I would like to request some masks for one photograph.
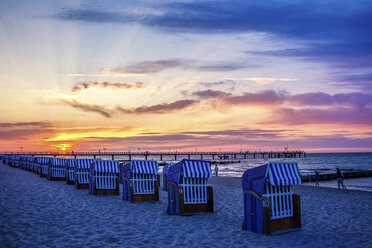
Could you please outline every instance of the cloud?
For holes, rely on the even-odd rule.
[[[61,99],[61,102],[70,106],[77,109],[81,110],[85,112],[92,112],[97,113],[107,118],[111,118],[112,116],[109,110],[102,106],[93,104],[83,103],[73,100]]]
[[[341,93],[332,95],[319,92],[314,93],[309,93],[293,95],[288,97],[287,101],[292,104],[302,106],[329,106],[342,105],[352,107],[360,108],[364,108],[371,104],[372,107],[372,95],[368,94],[360,93]]]
[[[334,76],[333,80],[336,80],[335,84],[339,86],[347,87],[354,88],[352,89],[358,88],[364,91],[372,92],[372,73],[349,74],[344,74],[342,73],[335,76]]]
[[[325,124],[329,123],[342,124],[347,124],[356,125],[363,124],[372,125],[372,109],[365,110],[354,108],[351,109],[347,108],[319,109],[312,108],[308,109],[299,109],[301,110],[286,108],[277,109],[269,121],[265,121],[266,124],[271,123],[291,125],[306,124]]]
[[[87,145],[89,144],[95,147],[99,144],[113,144],[121,150],[125,147],[135,149],[140,146],[142,150],[166,150],[170,149],[175,150],[179,149],[194,150],[197,146],[200,150],[205,149],[213,149],[218,150],[218,148],[235,147],[235,149],[243,148],[243,151],[249,150],[253,151],[258,148],[267,148],[271,149],[280,148],[284,146],[288,146],[292,149],[305,148],[372,148],[372,138],[368,137],[364,138],[356,138],[345,136],[345,134],[315,135],[302,135],[304,136],[293,135],[300,131],[296,129],[273,130],[257,129],[230,129],[226,130],[198,131],[190,131],[176,132],[171,134],[165,133],[154,133],[144,134],[128,137],[90,137],[84,138],[81,142]]]
[[[71,91],[74,92],[84,90],[91,88],[99,87],[100,88],[105,88],[122,89],[141,88],[143,88],[144,87],[142,82],[129,83],[123,82],[81,82],[71,88]]]
[[[201,91],[197,91],[192,93],[193,96],[196,96],[202,99],[215,98],[219,98],[226,97],[231,95],[231,93],[227,93],[219,90],[212,90],[208,89],[208,90]]]
[[[282,82],[297,81],[297,79],[285,78],[267,78],[257,77],[253,77],[251,78],[228,78],[228,80],[241,81],[252,81],[257,83],[261,85],[270,85],[278,82]]]
[[[126,67],[114,68],[111,70],[112,72],[128,74],[144,74],[155,73],[168,69],[186,66],[190,63],[188,60],[159,60],[157,61],[145,61],[133,64],[130,65]]]
[[[53,132],[53,126],[51,123],[47,122],[13,122],[11,123],[0,123],[0,139],[9,140],[26,140],[31,136],[44,134],[43,135]]]
[[[264,91],[256,93],[244,93],[243,95],[239,96],[229,96],[222,99],[223,102],[230,105],[275,105],[283,103],[286,99],[286,93],[284,92],[278,92],[271,90],[267,90],[269,91]]]
[[[165,113],[172,112],[172,111],[185,109],[196,103],[198,103],[198,101],[194,100],[180,100],[170,103],[166,103],[148,106],[143,106],[135,108],[125,109],[127,108],[118,107],[117,110],[122,113],[128,114],[132,114],[157,113]]]
[[[144,75],[156,73],[166,70],[171,69],[182,69],[186,70],[207,71],[217,71],[222,72],[238,70],[244,68],[251,67],[249,68],[258,67],[258,65],[250,64],[246,63],[228,62],[214,62],[202,61],[186,59],[172,59],[170,60],[165,60],[143,61],[134,63],[124,67],[112,68],[105,68],[104,71],[116,74],[129,75]]]
[[[52,127],[52,124],[47,122],[14,122],[12,123],[0,123],[0,127],[3,128],[16,128],[20,127],[39,128],[47,128]]]
[[[208,82],[203,82],[197,83],[201,85],[209,88],[212,87],[227,85],[235,85],[236,83],[235,81],[231,80],[222,80],[224,81]]]

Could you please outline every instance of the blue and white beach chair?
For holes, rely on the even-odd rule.
[[[159,166],[157,161],[147,160],[134,160],[123,165],[122,170],[123,196],[123,200],[127,200],[132,202],[155,201],[159,201],[159,181],[158,170]]]
[[[119,162],[117,161],[100,160],[96,160],[91,163],[89,177],[89,194],[97,195],[95,194],[104,195],[119,195]]]
[[[33,165],[34,157],[30,156],[25,156],[24,159],[23,164],[24,162],[24,168],[29,171],[32,171],[33,169]]]
[[[20,156],[12,155],[11,158],[11,167],[14,167],[19,168],[20,166]]]
[[[53,181],[65,181],[66,173],[66,169],[67,161],[66,159],[56,158],[52,158],[51,161],[52,162],[48,164],[48,168],[47,179]]]
[[[67,160],[66,171],[66,175],[65,180],[66,178],[66,184],[73,185],[75,182],[75,159],[69,159]]]
[[[243,230],[248,230],[254,232],[266,234],[290,228],[301,228],[300,196],[293,194],[293,185],[301,184],[301,177],[297,167],[297,162],[278,162],[272,161],[267,164],[246,170],[242,178],[242,184],[244,195],[244,213]]]
[[[75,162],[74,171],[75,185],[76,189],[88,189],[89,187],[89,175],[90,167],[91,163],[95,161],[94,159],[77,159],[73,162]]]
[[[48,165],[50,164],[51,160],[51,158],[49,157],[37,157],[37,174],[41,176],[39,177],[47,177],[48,169]]]
[[[212,187],[208,185],[208,179],[212,177],[211,164],[209,161],[193,160],[183,159],[183,160],[171,166],[168,170],[168,208],[167,210],[168,214],[174,214],[181,215],[185,213],[200,212],[213,212],[213,191]]]
[[[163,184],[163,191],[168,191],[168,179],[167,181],[168,170],[171,166],[175,164],[176,163],[168,163],[170,164],[166,164],[163,168],[162,172]]]

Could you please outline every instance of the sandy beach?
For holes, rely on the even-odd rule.
[[[302,229],[278,235],[268,236],[242,231],[243,209],[241,182],[239,178],[220,177],[211,179],[210,183],[214,188],[215,213],[200,213],[189,216],[170,216],[166,214],[167,200],[167,192],[160,191],[160,202],[150,203],[131,203],[122,200],[122,196],[93,196],[88,194],[88,190],[76,190],[73,186],[60,182],[48,181],[29,172],[0,164],[0,247],[167,247],[333,247],[372,247],[372,192],[305,186],[295,186],[295,192],[301,196],[302,214]]]

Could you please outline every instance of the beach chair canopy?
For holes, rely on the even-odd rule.
[[[157,161],[149,160],[133,160],[133,161],[125,163],[122,168],[122,176],[124,176],[129,179],[133,178],[130,176],[133,174],[144,174],[157,175],[159,166]]]
[[[20,160],[20,156],[12,155],[12,159],[11,157],[12,160],[18,160],[16,161]]]
[[[168,181],[175,182],[178,186],[182,175],[185,178],[210,178],[212,177],[211,166],[211,162],[207,161],[199,160],[193,160],[183,159],[183,160],[175,164],[168,168]]]
[[[92,162],[90,169],[91,169],[93,173],[92,174],[95,172],[104,172],[115,173],[119,173],[119,163],[118,161],[104,160],[96,160]]]
[[[36,158],[31,156],[28,156],[24,159],[28,162],[35,162]]]
[[[166,165],[163,167],[163,173],[162,171],[163,175],[167,175],[168,173],[168,169],[176,163],[170,163]]]
[[[66,159],[67,165],[66,166],[70,168],[73,167],[75,167],[75,159]]]
[[[66,166],[67,160],[67,159],[54,158],[53,160],[52,158],[52,165],[62,166]]]
[[[243,191],[248,190],[254,189],[256,193],[262,196],[264,192],[265,186],[267,182],[274,186],[287,186],[292,185],[301,184],[301,177],[297,166],[297,162],[268,162],[270,163],[250,169],[245,171],[242,177],[242,181]]]
[[[49,163],[51,158],[47,157],[36,157],[36,159],[37,163],[42,164],[48,164]]]
[[[90,169],[90,167],[91,163],[95,161],[94,159],[76,159],[74,160],[75,166],[75,168],[78,169]]]

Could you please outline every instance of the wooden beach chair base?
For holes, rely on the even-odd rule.
[[[116,181],[116,189],[97,189],[96,186],[95,179],[93,179],[93,182],[92,195],[119,195],[119,178],[117,178]]]
[[[201,204],[184,204],[184,191],[182,186],[179,186],[171,182],[169,182],[170,187],[176,187],[178,190],[178,200],[173,199],[171,200],[171,204],[179,204],[179,213],[178,215],[181,215],[189,213],[206,212],[214,212],[213,197],[213,188],[210,186],[207,187],[208,198],[207,203]],[[167,211],[168,215],[176,215],[178,214],[176,213],[170,213],[169,208],[168,206]]]
[[[75,180],[70,180],[67,176],[66,178],[66,184],[70,185],[74,185],[75,184]]]
[[[77,181],[75,181],[75,188],[78,189],[89,189],[89,183],[80,183]]]
[[[301,215],[300,200],[300,196],[295,194],[293,194],[293,216],[289,217],[271,220],[271,208],[269,207],[263,207],[263,234],[270,235],[275,232],[286,230],[286,229],[301,228]],[[244,228],[245,224],[243,220],[242,229],[242,230],[246,230]],[[253,213],[250,217],[254,218],[256,217]]]
[[[159,201],[159,185],[158,180],[155,184],[155,193],[153,194],[134,194],[133,191],[133,187],[131,184],[130,189],[130,198],[131,202],[144,202]]]
[[[65,178],[63,177],[54,177],[50,176],[49,180],[52,181],[65,181]]]

